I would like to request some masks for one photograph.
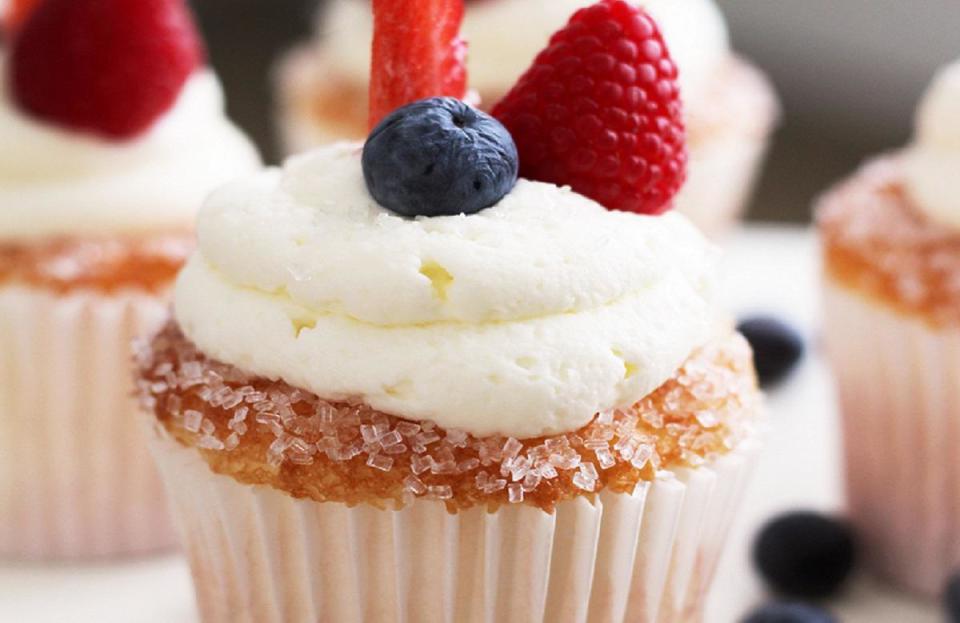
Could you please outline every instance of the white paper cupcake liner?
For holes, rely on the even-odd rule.
[[[839,391],[843,421],[847,492],[850,514],[860,533],[865,556],[878,573],[905,587],[930,595],[940,594],[948,574],[960,566],[960,460],[956,457],[960,446],[960,328],[934,330],[917,317],[903,315],[828,281],[825,294],[826,336]]]
[[[162,487],[150,459],[133,397],[131,339],[155,325],[166,315],[167,304],[149,296],[133,294],[99,295],[91,293],[60,296],[41,290],[13,286],[0,288],[0,556],[30,559],[97,557],[136,553],[171,546],[175,541],[165,510]]]
[[[559,504],[554,515],[526,505],[506,506],[491,514],[481,507],[450,515],[440,501],[415,500],[400,511],[300,500],[269,487],[243,485],[228,477],[214,474],[195,450],[177,445],[157,427],[153,450],[168,488],[194,578],[202,620],[206,623],[253,621],[259,623],[338,622],[468,623],[473,622],[646,622],[699,621],[707,590],[759,446],[752,440],[707,467],[680,470],[648,484],[633,495],[600,493],[593,502],[583,498]]]

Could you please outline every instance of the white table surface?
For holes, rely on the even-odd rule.
[[[792,321],[807,337],[808,355],[790,380],[768,396],[771,429],[757,474],[719,570],[709,608],[708,623],[733,623],[748,609],[765,599],[763,590],[749,563],[749,546],[759,524],[778,511],[801,507],[829,510],[842,508],[842,487],[833,390],[817,345],[818,334],[817,269],[815,241],[809,232],[798,228],[752,226],[732,235],[725,245],[726,296],[737,315],[764,312]],[[197,623],[187,566],[177,555],[93,566],[42,566],[0,563],[0,621],[40,623]],[[827,605],[843,623],[931,623],[942,620],[936,604],[917,601],[861,576],[843,597]]]

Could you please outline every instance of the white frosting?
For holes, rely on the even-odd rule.
[[[486,97],[498,97],[506,92],[530,65],[539,51],[545,47],[551,35],[565,24],[577,9],[593,4],[596,0],[486,0],[468,4],[462,32],[469,45],[468,68],[470,85]],[[694,98],[704,89],[717,65],[729,55],[728,36],[723,16],[713,0],[638,0],[659,23],[680,73],[681,88],[687,97]],[[332,0],[330,8],[321,15],[320,48],[325,60],[358,82],[366,83],[370,70],[372,27],[370,0]]]
[[[498,433],[522,437],[575,430],[603,410],[632,404],[662,384],[716,329],[713,247],[679,214],[653,217],[609,211],[568,189],[522,179],[500,204],[471,216],[406,219],[387,213],[368,196],[362,176],[359,145],[339,144],[292,159],[283,167],[221,189],[208,200],[198,219],[200,249],[178,279],[175,314],[186,335],[208,355],[254,373],[283,380],[328,398],[359,397],[376,409],[482,435]]]
[[[145,134],[130,141],[112,142],[87,133],[75,132],[31,118],[17,108],[0,83],[0,240],[19,240],[61,235],[126,233],[188,227],[207,194],[222,183],[257,169],[261,163],[253,145],[226,119],[221,88],[211,71],[202,71],[190,78],[174,107]]]
[[[908,149],[906,159],[906,185],[908,192],[918,207],[926,213],[930,219],[950,227],[960,229],[960,60],[939,72],[919,109],[914,144]]]

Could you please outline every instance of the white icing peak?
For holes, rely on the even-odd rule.
[[[256,374],[281,379],[329,399],[359,397],[382,411],[483,435],[497,433],[525,437],[576,430],[600,411],[632,404],[662,384],[715,329],[714,282],[715,251],[680,214],[652,217],[609,211],[570,190],[523,179],[498,205],[470,216],[403,219],[377,206],[364,187],[359,146],[341,143],[290,160],[282,170],[271,170],[216,192],[201,211],[198,224],[200,248],[179,279],[175,310],[182,329],[206,354]]]
[[[502,96],[531,64],[536,56],[547,44],[551,35],[565,25],[575,11],[591,4],[596,0],[485,0],[468,4],[462,32],[468,43],[468,74],[470,86],[488,98]],[[708,82],[716,64],[729,56],[729,44],[725,22],[714,0],[638,0],[638,4],[648,10],[660,26],[679,70],[682,91],[689,97],[697,97]],[[321,52],[330,64],[365,85],[370,70],[371,12],[369,0],[333,0],[328,10],[322,15]]]
[[[204,197],[219,185],[235,177],[256,170],[261,163],[254,147],[225,116],[221,87],[211,71],[199,71],[189,79],[175,105],[143,135],[129,141],[113,142],[88,133],[75,132],[36,120],[19,110],[0,79],[0,240],[18,240],[57,236],[142,232],[189,227]]]
[[[932,220],[960,230],[960,60],[940,70],[924,98],[918,112],[914,142],[907,150],[906,161],[906,185],[908,193],[919,208]]]

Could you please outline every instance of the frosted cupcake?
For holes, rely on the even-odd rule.
[[[2,54],[0,92],[0,508],[0,555],[33,558],[96,556],[133,553],[169,546],[175,541],[164,508],[161,484],[146,452],[131,396],[129,344],[133,336],[158,324],[166,313],[173,278],[192,248],[192,220],[205,195],[216,185],[259,166],[255,150],[224,116],[221,91],[214,74],[199,65],[200,52],[187,14],[180,2],[152,2],[150,10],[166,20],[163,32],[149,31],[122,3],[48,0],[30,16]],[[133,36],[167,37],[150,50],[120,36],[95,38],[116,27]],[[100,44],[74,54],[77,33]],[[135,86],[125,82],[133,69],[144,69]],[[124,52],[122,69],[107,61],[120,53]],[[124,96],[120,106],[103,101]]]
[[[611,210],[568,186],[516,178],[524,158],[535,159],[498,121],[453,98],[429,98],[390,111],[365,142],[328,146],[226,187],[209,198],[198,219],[200,246],[177,280],[174,319],[139,351],[140,395],[155,433],[154,450],[178,518],[204,621],[464,621],[697,620],[756,450],[759,399],[749,349],[717,302],[714,249],[680,213],[653,216],[670,197],[657,195],[651,182],[635,189],[648,213]],[[577,15],[558,37],[597,32],[601,46],[663,44],[653,21],[628,3],[605,1]],[[381,39],[421,37],[438,53],[458,46],[419,28],[427,22],[409,5],[380,0]],[[388,68],[374,67],[373,101],[383,104],[408,85],[403,68],[417,59],[392,57]],[[651,88],[646,97],[666,141],[680,123],[675,90]],[[417,5],[438,11],[436,32],[455,32],[455,17],[433,0]],[[670,165],[638,150],[649,168]]]
[[[178,518],[204,621],[231,621],[241,613],[258,621],[527,620],[687,620],[702,612],[704,598],[755,451],[756,391],[749,347],[721,319],[714,300],[714,251],[679,214],[653,217],[607,211],[577,193],[523,179],[500,203],[478,214],[405,220],[377,206],[364,189],[359,145],[328,147],[221,191],[204,207],[199,220],[201,247],[178,280],[175,319],[140,354],[142,396],[158,425],[155,452]]]
[[[827,340],[839,386],[844,425],[849,507],[865,542],[864,550],[878,572],[902,585],[932,595],[940,591],[949,572],[960,563],[960,531],[955,512],[960,502],[960,470],[954,454],[960,439],[960,192],[956,176],[960,166],[960,135],[956,121],[960,108],[960,63],[942,70],[920,108],[914,143],[901,151],[875,160],[823,198],[817,214],[824,248]]]
[[[660,24],[679,68],[687,116],[691,162],[689,179],[677,200],[677,207],[705,231],[717,232],[729,226],[742,212],[778,114],[777,100],[768,82],[755,68],[731,51],[724,20],[713,0],[644,0],[640,2]],[[321,15],[316,41],[294,52],[284,61],[279,76],[279,124],[289,153],[334,140],[359,139],[366,135],[367,74],[370,68],[370,44],[371,24],[367,0],[333,0]],[[549,39],[576,9],[592,4],[586,0],[489,0],[467,3],[463,34],[469,42],[470,87],[476,90],[485,109],[491,108],[503,97]]]

